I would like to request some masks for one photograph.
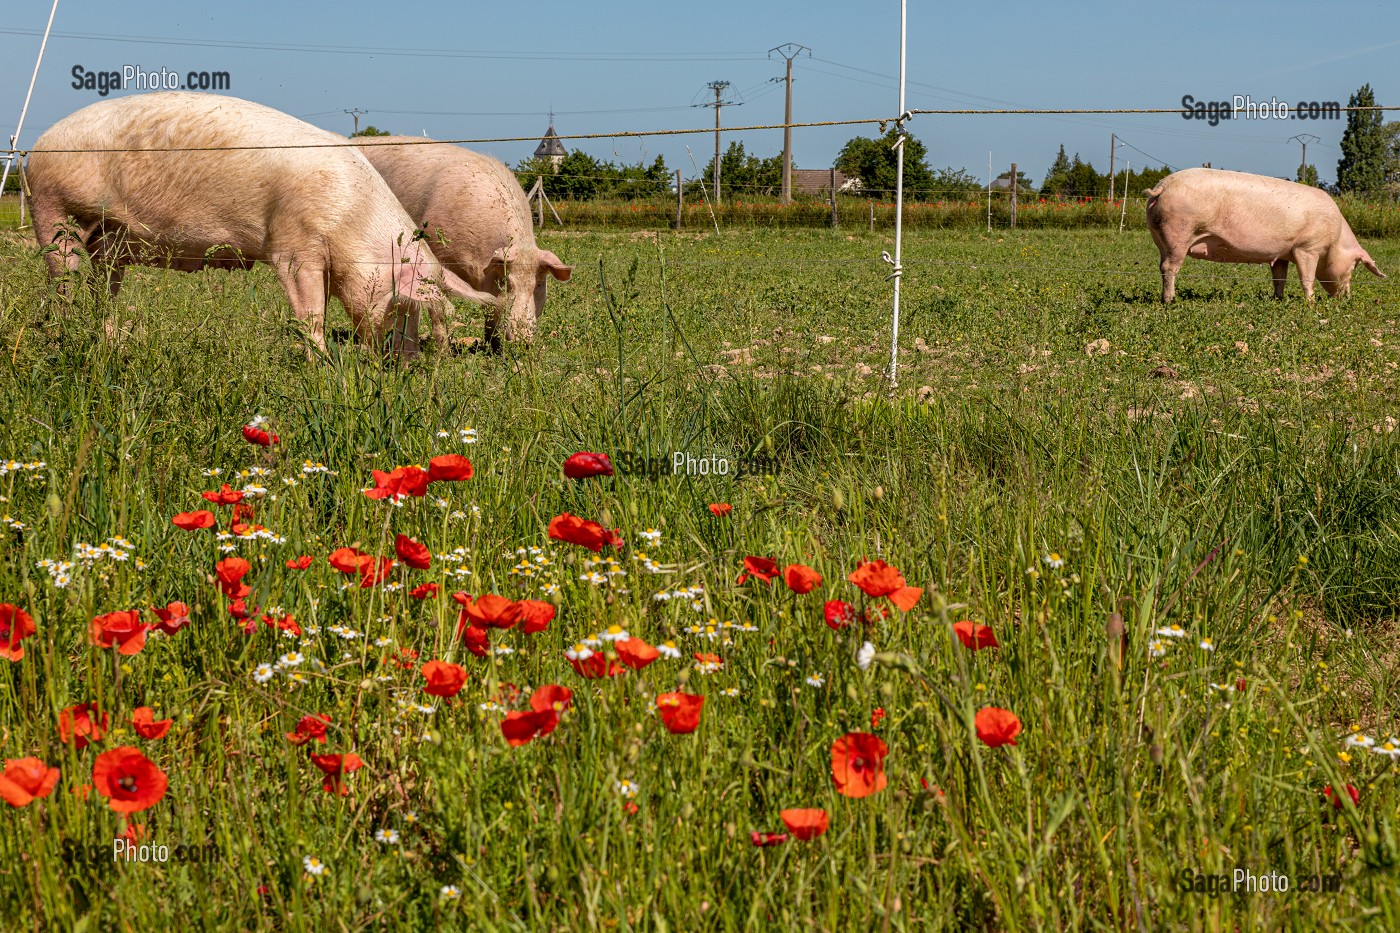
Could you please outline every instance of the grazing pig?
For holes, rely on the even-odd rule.
[[[1296,262],[1306,298],[1312,300],[1315,279],[1332,295],[1349,296],[1353,268],[1361,263],[1379,277],[1385,278],[1367,252],[1359,244],[1334,200],[1324,190],[1280,179],[1225,170],[1192,168],[1170,174],[1147,193],[1147,225],[1159,249],[1163,303],[1174,300],[1176,274],[1187,256],[1218,262],[1269,264],[1276,298],[1283,298],[1289,261]]]
[[[315,347],[325,353],[325,311],[330,294],[341,300],[362,340],[379,341],[403,318],[407,354],[415,352],[419,311],[428,309],[439,345],[446,346],[447,293],[479,303],[497,302],[443,268],[427,245],[415,237],[414,223],[367,160],[346,139],[264,106],[228,96],[166,91],[93,103],[58,122],[38,139],[27,164],[36,236],[53,278],[78,270],[75,246],[82,245],[115,296],[126,264],[152,264],[189,272],[203,267],[246,268],[255,260],[271,264]]]
[[[530,341],[544,305],[548,276],[567,282],[572,272],[553,252],[536,247],[528,200],[512,171],[495,159],[454,145],[434,144],[415,137],[378,137],[360,147],[414,220],[426,228],[429,241],[445,266],[475,288],[494,295],[505,295],[503,306],[487,309],[486,338],[492,349],[499,349],[500,334],[508,341]]]

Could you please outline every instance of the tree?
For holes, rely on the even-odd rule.
[[[1295,181],[1309,186],[1318,187],[1318,173],[1316,167],[1310,163],[1305,166],[1300,166],[1295,175]]]
[[[360,137],[367,137],[388,136],[393,135],[391,132],[379,129],[372,125],[368,125],[362,130],[351,134],[351,138]]]
[[[1393,198],[1400,197],[1400,122],[1389,122],[1384,125],[1386,164],[1385,176],[1387,193]]]
[[[856,137],[848,141],[838,155],[835,167],[848,176],[859,178],[864,190],[876,196],[894,196],[897,178],[897,154],[893,147],[898,138],[898,132],[892,129],[880,139]],[[925,161],[926,147],[913,136],[906,133],[904,145],[904,186],[906,199],[917,197],[917,192],[924,192],[925,196],[935,187],[935,178]]]
[[[545,180],[545,190],[551,197],[585,200],[596,198],[619,198],[627,200],[663,194],[669,191],[671,174],[662,157],[658,155],[650,166],[641,163],[619,166],[609,161],[599,160],[576,148],[564,157],[556,170],[548,158],[522,160],[515,169],[517,180],[528,191],[541,175]]]
[[[1065,152],[1064,144],[1060,144],[1057,155],[1046,175],[1040,192],[1042,196],[1054,194],[1064,186],[1066,178],[1071,168],[1071,163]]]
[[[947,167],[933,171],[932,180],[933,191],[927,193],[915,191],[915,193],[926,198],[930,196],[938,199],[964,196],[982,190],[982,186],[976,177],[967,172],[965,168],[954,169]]]
[[[1342,192],[1356,194],[1378,193],[1384,189],[1386,178],[1386,136],[1383,127],[1383,114],[1379,111],[1367,111],[1349,110],[1346,127],[1341,138],[1342,155],[1337,168],[1337,185]],[[1365,84],[1348,100],[1348,107],[1375,107],[1374,93],[1369,84]]]
[[[1018,169],[1017,174],[1017,188],[1018,192],[1027,192],[1034,191],[1035,187],[1033,181],[1025,172]],[[1007,181],[1009,187],[1010,171],[1008,170],[995,177],[997,181]]]
[[[764,159],[747,153],[742,142],[731,141],[721,157],[721,186],[740,195],[776,195],[781,188],[782,161],[781,154]],[[702,179],[713,181],[714,160],[712,156],[702,172]]]

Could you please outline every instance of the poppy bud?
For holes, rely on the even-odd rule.
[[[57,518],[61,514],[62,508],[62,501],[56,493],[50,493],[46,500],[46,505],[49,512],[52,517]]]
[[[605,527],[611,527],[613,520],[609,509],[605,506],[601,511],[599,518],[599,523]]]
[[[844,505],[844,497],[840,488],[833,488],[831,499],[833,509],[839,511],[843,509]]]
[[[878,502],[882,500],[884,496],[883,486],[877,485],[874,490],[873,495],[873,499]]]

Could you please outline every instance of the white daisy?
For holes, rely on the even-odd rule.
[[[856,661],[858,668],[863,671],[869,669],[873,661],[875,654],[875,648],[871,642],[865,641],[857,654]]]

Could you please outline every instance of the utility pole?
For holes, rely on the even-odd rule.
[[[713,182],[715,204],[721,203],[720,187],[721,179],[721,109],[725,106],[737,106],[740,102],[722,99],[723,92],[730,86],[730,82],[717,80],[708,83],[707,87],[714,92],[715,100],[711,103],[706,103],[700,106],[713,107],[715,111],[715,148]]]
[[[781,194],[781,204],[791,203],[791,174],[792,154],[791,139],[792,109],[792,62],[795,57],[805,51],[810,55],[810,49],[799,44],[788,43],[768,51],[770,57],[775,52],[784,57],[786,64],[786,74],[785,115]]]
[[[1309,143],[1316,143],[1321,141],[1319,137],[1309,134],[1299,134],[1290,138],[1289,141],[1296,141],[1300,143],[1302,147],[1302,158],[1298,175],[1298,181],[1306,184],[1306,170],[1307,166],[1306,155],[1306,148]]]
[[[358,135],[358,119],[360,115],[365,115],[369,112],[356,108],[354,109],[344,110],[344,112],[352,116],[354,123],[354,135]]]
[[[1111,137],[1110,164],[1110,170],[1109,174],[1110,180],[1110,194],[1109,201],[1112,202],[1115,198],[1115,160],[1117,143],[1116,142],[1116,132]]]

